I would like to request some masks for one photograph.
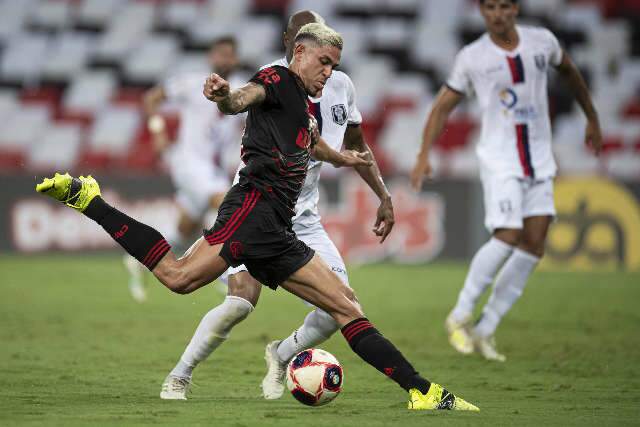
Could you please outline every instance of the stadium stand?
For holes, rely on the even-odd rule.
[[[282,55],[281,36],[287,14],[303,8],[315,9],[344,35],[346,44],[342,66],[354,80],[365,121],[363,128],[386,173],[406,173],[412,164],[412,156],[397,153],[415,153],[428,107],[450,69],[457,50],[481,34],[483,22],[473,0],[233,0],[0,0],[0,164],[4,171],[73,167],[77,163],[93,168],[122,166],[131,170],[158,172],[141,118],[139,100],[144,89],[174,73],[203,68],[206,49],[214,38],[230,34],[239,37],[241,59],[247,71]],[[568,92],[552,78],[550,94],[556,153],[562,174],[606,174],[627,179],[640,179],[640,0],[522,0],[522,22],[543,25],[555,32],[587,77],[600,113],[605,135],[605,151],[600,159],[592,158],[582,143],[583,122]],[[445,136],[437,143],[437,174],[464,177],[476,175],[473,141],[479,117],[473,103],[465,103],[453,116]]]

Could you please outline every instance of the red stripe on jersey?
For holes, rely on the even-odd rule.
[[[518,55],[514,57],[507,56],[508,63],[511,73],[513,83],[520,83],[524,82],[524,69],[521,57]]]
[[[530,156],[528,138],[528,129],[526,124],[518,124],[516,126],[517,146],[519,157],[520,162],[525,176],[530,177],[534,177],[534,172]]]

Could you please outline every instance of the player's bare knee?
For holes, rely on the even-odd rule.
[[[493,237],[511,246],[518,246],[522,240],[522,230],[514,229],[499,229],[494,231]]]
[[[541,239],[533,238],[529,237],[522,240],[519,246],[520,249],[537,257],[542,258],[544,254],[545,244],[545,240]]]
[[[229,277],[228,284],[228,295],[242,298],[248,301],[255,307],[259,299],[262,285],[247,272],[242,271]]]
[[[155,275],[168,289],[177,294],[187,294],[191,292],[193,288],[193,280],[187,272],[177,268],[173,268],[167,269]]]

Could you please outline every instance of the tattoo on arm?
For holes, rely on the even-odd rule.
[[[218,107],[220,111],[226,114],[237,114],[245,111],[250,107],[262,103],[266,97],[266,93],[264,87],[255,83],[249,83],[235,90],[232,90],[226,98],[218,102]]]

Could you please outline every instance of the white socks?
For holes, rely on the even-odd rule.
[[[487,337],[493,335],[501,319],[510,309],[517,300],[522,294],[528,278],[540,260],[538,257],[519,249],[515,249],[510,257],[504,265],[498,276],[492,293],[483,311],[481,319],[475,327],[475,333],[482,337]]]
[[[243,298],[234,296],[227,296],[223,302],[211,310],[203,317],[192,338],[175,368],[171,371],[170,375],[186,378],[190,378],[194,367],[199,363],[207,358],[220,344],[226,340],[232,328],[247,317],[254,309],[253,305],[248,301]]]
[[[475,305],[488,286],[492,283],[496,274],[507,258],[512,254],[514,247],[498,239],[492,237],[489,241],[482,246],[476,253],[471,262],[463,288],[460,293],[456,305],[450,315],[458,322],[462,322],[468,319],[473,313]]]
[[[305,349],[313,347],[327,340],[332,334],[338,330],[338,325],[332,317],[323,310],[317,308],[307,315],[302,326],[301,326],[279,344],[277,351],[280,360],[288,362],[294,356],[299,352]]]

